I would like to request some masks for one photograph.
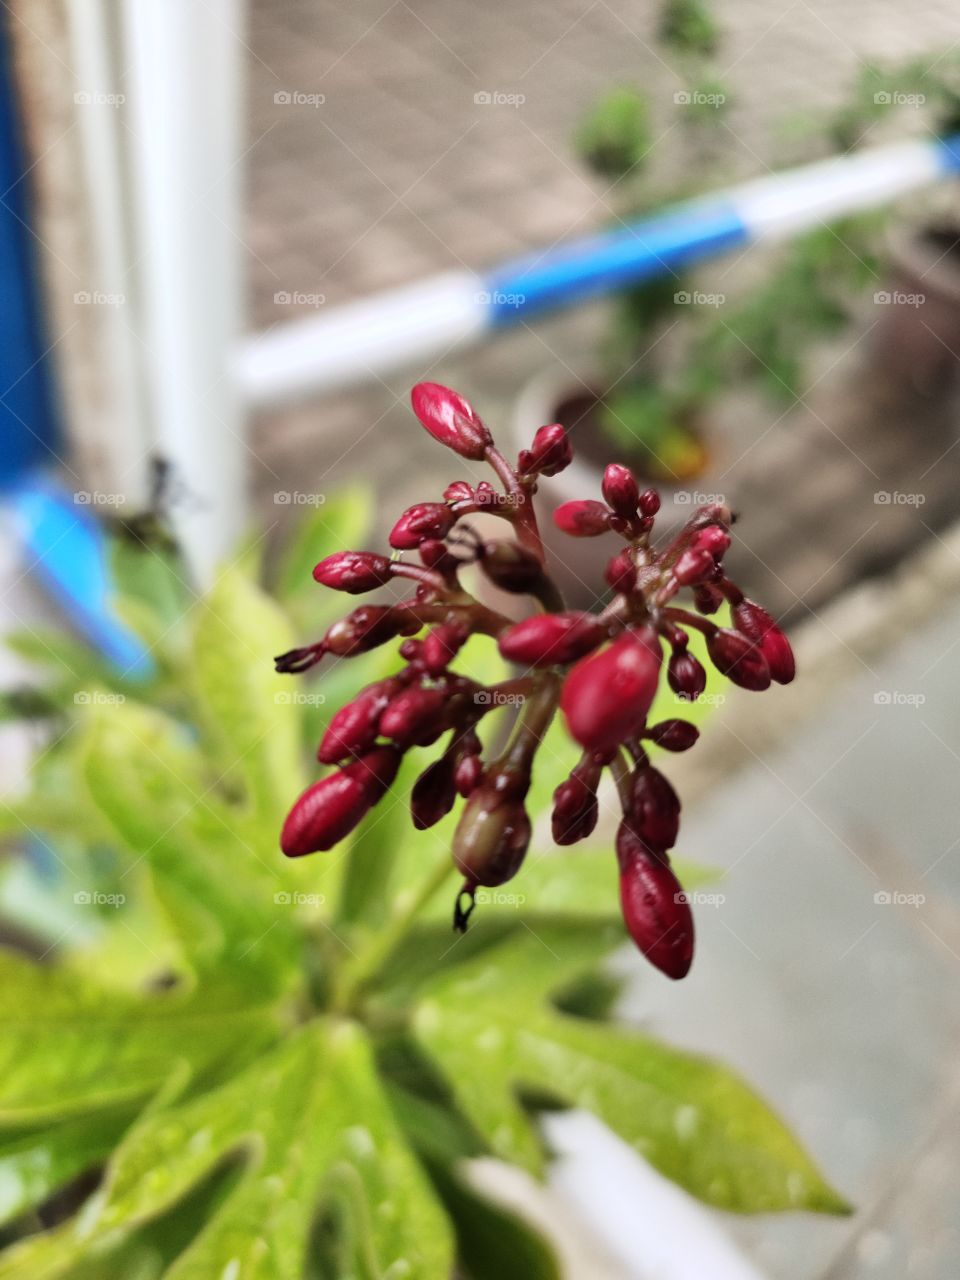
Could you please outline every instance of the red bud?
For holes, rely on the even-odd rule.
[[[698,531],[693,539],[692,546],[709,552],[716,560],[720,560],[731,544],[731,539],[729,533],[718,525],[711,525]]]
[[[486,448],[493,442],[489,431],[468,401],[453,390],[436,383],[423,382],[414,386],[411,393],[412,407],[420,422],[433,437],[465,458],[477,461],[484,459]]]
[[[281,849],[288,857],[295,857],[331,848],[350,833],[374,805],[380,800],[395,778],[401,755],[394,747],[380,747],[312,785],[299,797],[287,817],[281,835]]]
[[[490,784],[484,784],[472,793],[467,801],[453,840],[453,854],[456,865],[469,885],[497,886],[513,878],[519,869],[530,841],[531,827],[522,800],[505,798]]]
[[[743,599],[732,607],[732,618],[737,630],[759,646],[773,679],[782,684],[789,684],[795,676],[795,660],[789,641],[767,611],[753,601]]]
[[[596,779],[585,778],[576,770],[553,791],[554,806],[551,819],[553,840],[559,845],[570,845],[590,835],[596,826],[598,815],[598,802],[596,792]]]
[[[748,690],[761,691],[769,687],[771,680],[770,669],[758,642],[752,641],[737,631],[719,628],[707,637],[707,647],[712,661],[719,670],[736,684]]]
[[[323,642],[326,650],[340,657],[352,656],[369,650],[395,637],[411,625],[410,620],[389,606],[363,605],[332,625],[327,632]]]
[[[463,627],[454,623],[436,625],[425,637],[422,646],[422,659],[427,672],[434,677],[444,672],[467,638],[467,633]]]
[[[602,492],[604,500],[616,514],[628,520],[633,519],[637,514],[640,495],[638,485],[631,471],[626,467],[616,463],[611,463],[606,467],[602,482]]]
[[[703,548],[689,548],[679,556],[673,571],[675,578],[680,585],[693,585],[700,582],[710,575],[716,572],[716,564],[710,552]]]
[[[562,504],[554,510],[553,517],[555,525],[563,532],[571,536],[580,537],[592,537],[606,532],[610,526],[610,512],[604,504],[590,500],[573,500]]]
[[[573,458],[573,450],[566,432],[561,424],[551,424],[539,428],[535,435],[530,449],[522,451],[518,460],[518,470],[520,474],[540,473],[546,476],[553,476],[569,466]]]
[[[694,926],[688,900],[668,863],[646,848],[624,821],[617,834],[617,851],[620,870],[621,906],[626,927],[637,947],[653,965],[670,978],[679,979],[687,975],[692,962],[694,946]]]
[[[661,501],[660,496],[656,490],[652,489],[647,489],[640,494],[638,503],[641,514],[645,517],[652,518],[659,512],[661,505]]]
[[[354,594],[364,593],[384,584],[391,578],[391,564],[388,558],[372,553],[345,551],[328,556],[314,567],[313,574],[316,581],[330,588]]]
[[[628,816],[630,827],[645,844],[657,849],[664,850],[673,847],[678,836],[680,816],[680,802],[673,788],[665,776],[653,767],[647,765],[638,768],[634,776],[631,808]]]
[[[414,827],[419,830],[427,829],[441,820],[452,808],[457,794],[454,782],[454,768],[452,756],[443,755],[423,772],[414,784],[411,794],[411,812]]]
[[[484,767],[479,754],[471,752],[461,756],[456,765],[454,775],[455,784],[458,792],[461,796],[466,797],[478,786],[484,775]]]
[[[441,503],[420,503],[411,507],[404,512],[393,527],[389,536],[390,545],[399,550],[408,550],[415,549],[426,540],[443,539],[456,521],[456,517],[450,507]]]
[[[685,650],[672,653],[668,666],[668,683],[675,694],[691,702],[701,695],[706,685],[706,671],[698,659]]]
[[[686,751],[695,744],[699,736],[699,730],[691,723],[681,719],[668,719],[652,727],[649,732],[649,738],[660,747],[671,752],[679,752]]]
[[[594,615],[580,612],[537,615],[515,624],[500,637],[498,643],[501,654],[508,660],[530,666],[540,667],[568,663],[581,657],[602,643],[607,634],[605,627]]]
[[[371,748],[376,740],[380,715],[387,703],[389,684],[385,682],[368,687],[356,698],[339,709],[331,720],[318,749],[318,759],[324,764],[332,764],[348,756],[358,756]]]
[[[649,628],[626,631],[608,647],[581,660],[569,673],[563,687],[560,702],[571,736],[591,753],[607,753],[641,730],[656,692],[662,657],[659,637]]]
[[[379,733],[402,745],[427,745],[438,737],[445,729],[444,711],[446,706],[446,695],[439,689],[413,687],[404,690],[395,696],[381,715],[379,723]]]
[[[637,579],[637,570],[631,558],[629,551],[625,549],[610,559],[605,570],[605,580],[614,592],[626,594],[634,589]]]

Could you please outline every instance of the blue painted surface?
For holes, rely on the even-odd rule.
[[[602,233],[546,253],[529,255],[497,269],[485,278],[484,290],[489,296],[491,326],[500,327],[549,309],[641,281],[748,242],[750,236],[732,204],[726,201],[684,206],[619,230]]]
[[[155,667],[141,641],[112,612],[106,540],[103,529],[85,506],[75,503],[73,495],[45,484],[34,484],[9,493],[7,502],[20,540],[26,551],[26,570],[40,581],[67,612],[71,622],[125,677],[133,680],[147,677]]]
[[[941,166],[944,172],[954,174],[960,173],[960,134],[955,134],[935,141],[933,145],[937,147]]]
[[[0,22],[0,487],[11,484],[37,463],[50,463],[56,438],[54,402],[50,380],[37,283],[34,277],[35,242],[28,229],[30,217],[24,155],[21,143],[16,99],[12,82],[6,20]]]

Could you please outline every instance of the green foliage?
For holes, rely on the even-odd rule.
[[[679,53],[704,57],[716,52],[720,33],[707,5],[700,0],[666,0],[662,7],[660,17],[659,37],[663,44]]]
[[[579,128],[576,143],[579,152],[598,175],[618,179],[641,168],[652,141],[647,102],[643,95],[629,88],[618,88],[609,92],[595,104]]]
[[[545,1104],[588,1106],[668,1175],[709,1202],[748,1212],[774,1208],[843,1209],[786,1130],[748,1089],[722,1068],[610,1024],[618,987],[604,963],[621,942],[614,861],[608,847],[532,851],[514,894],[492,894],[465,938],[451,935],[448,844],[454,818],[417,834],[407,819],[403,781],[343,848],[291,864],[280,857],[276,838],[286,807],[307,778],[305,733],[393,658],[379,653],[321,676],[312,704],[292,697],[296,683],[273,676],[270,661],[296,634],[284,609],[237,564],[199,601],[166,551],[131,545],[118,549],[118,606],[154,645],[158,675],[140,686],[121,679],[81,646],[30,633],[16,641],[49,674],[43,705],[59,731],[36,761],[30,792],[0,806],[1,834],[32,854],[0,882],[0,916],[37,937],[37,960],[9,949],[0,954],[0,1219],[12,1244],[0,1256],[0,1280],[210,1280],[440,1279],[457,1266],[474,1280],[556,1279],[557,1260],[530,1226],[476,1190],[462,1161],[491,1152],[540,1172],[544,1161],[535,1112]],[[310,606],[295,580],[325,548],[308,545],[323,527],[328,547],[362,543],[362,499],[332,500],[313,515],[276,581],[300,614]],[[573,749],[560,725],[550,728],[531,793],[532,808],[543,810]],[[465,667],[486,682],[497,678],[502,663],[491,642],[477,639],[465,650]],[[45,1231],[34,1214],[56,1196],[60,1214]],[[679,863],[684,884],[695,885],[705,873]],[[678,713],[668,692],[657,714]]]

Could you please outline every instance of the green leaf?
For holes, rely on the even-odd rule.
[[[421,1042],[443,1069],[461,1109],[502,1157],[538,1170],[541,1162],[536,1136],[515,1098],[518,1087],[592,1111],[665,1175],[710,1204],[740,1213],[800,1209],[842,1213],[846,1208],[781,1121],[729,1070],[626,1029],[573,1019],[545,1005],[546,996],[596,961],[600,940],[588,930],[545,926],[516,934],[496,949],[439,977],[416,1012],[415,1027]]]
[[[301,1280],[311,1228],[320,1202],[332,1196],[346,1213],[369,1275],[377,1280],[439,1280],[452,1268],[452,1245],[447,1221],[412,1153],[403,1141],[376,1076],[372,1054],[362,1031],[353,1025],[316,1022],[226,1085],[174,1107],[157,1111],[140,1122],[118,1149],[104,1186],[68,1230],[51,1241],[33,1240],[12,1251],[0,1272],[4,1280],[54,1280],[103,1241],[137,1230],[185,1198],[230,1156],[241,1156],[245,1165],[234,1186],[201,1231],[165,1274],[168,1280]]]
[[[272,600],[236,570],[226,570],[199,606],[194,638],[194,654],[199,695],[227,776],[240,775],[258,813],[279,826],[288,806],[305,784],[300,733],[300,714],[290,676],[278,675],[273,669],[272,657],[292,647],[295,642],[286,617]]]
[[[201,972],[223,963],[236,981],[270,988],[280,984],[299,956],[299,941],[295,931],[280,926],[285,920],[282,894],[289,889],[290,869],[276,851],[274,830],[268,846],[259,828],[240,810],[226,806],[212,789],[202,755],[182,728],[169,718],[129,701],[104,713],[98,709],[91,715],[87,735],[85,776],[96,805],[129,850],[149,863],[158,895],[193,965]]]
[[[177,553],[162,541],[151,541],[134,535],[127,537],[116,536],[110,539],[109,550],[112,585],[120,597],[147,607],[165,629],[176,627],[182,620],[195,593],[187,582],[185,569]]]
[[[274,1016],[267,1009],[243,1003],[228,995],[167,993],[146,999],[105,992],[60,969],[42,967],[10,952],[0,952],[0,1125],[42,1123],[92,1110],[125,1104],[152,1095],[184,1066],[195,1072],[262,1044],[275,1032]]]

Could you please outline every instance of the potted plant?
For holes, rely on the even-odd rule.
[[[273,599],[256,584],[249,552],[197,600],[174,553],[123,548],[118,604],[158,658],[154,683],[133,687],[87,653],[80,699],[57,633],[14,642],[53,672],[45,703],[58,732],[35,760],[30,790],[3,808],[7,837],[40,839],[65,866],[59,885],[33,888],[60,916],[34,912],[35,952],[0,950],[7,1058],[0,1085],[8,1249],[0,1256],[3,1280],[100,1277],[411,1277],[554,1277],[552,1250],[521,1218],[479,1194],[464,1170],[485,1151],[538,1174],[546,1163],[536,1121],[542,1109],[576,1105],[594,1112],[663,1172],[709,1203],[738,1211],[847,1209],[778,1119],[729,1070],[608,1021],[616,989],[603,961],[627,936],[667,976],[682,977],[693,958],[692,914],[680,882],[697,874],[671,862],[680,805],[654,758],[693,745],[698,730],[675,714],[677,695],[694,709],[711,666],[753,691],[793,677],[789,643],[761,607],[745,600],[723,570],[730,514],[718,506],[695,513],[683,534],[659,549],[650,541],[657,500],[622,467],[607,468],[602,502],[582,499],[557,515],[575,537],[612,527],[623,547],[605,573],[614,598],[599,615],[569,613],[553,588],[529,500],[541,475],[561,470],[571,453],[563,431],[542,429],[514,464],[503,458],[476,412],[452,391],[423,383],[413,397],[422,424],[456,453],[492,464],[494,484],[454,482],[442,503],[420,503],[402,515],[390,537],[399,557],[336,548],[360,535],[354,503],[326,503],[281,567]],[[310,591],[331,614],[307,567],[317,553],[316,581],[349,594],[412,583],[413,595],[355,608],[307,648],[288,648]],[[461,580],[465,561],[510,591],[531,594],[545,612],[514,625],[474,599]],[[479,506],[506,519],[511,537],[480,542],[460,522]],[[534,814],[548,808],[556,851],[528,855]],[[307,783],[305,738],[317,736],[330,773]],[[622,809],[613,848],[592,835],[606,806]],[[269,653],[282,674],[334,662],[305,688],[270,670]],[[275,845],[282,811],[304,785],[282,828],[283,859]],[[683,1108],[694,1109],[696,1127],[674,1123]],[[411,819],[398,797],[411,781]],[[725,599],[730,625],[710,619]],[[401,663],[383,652],[399,638]],[[613,798],[596,788],[607,771]]]

